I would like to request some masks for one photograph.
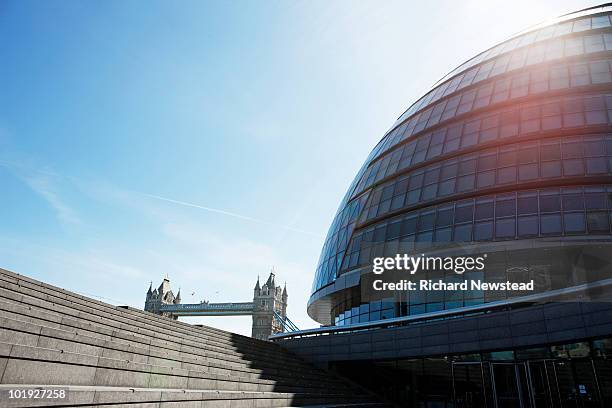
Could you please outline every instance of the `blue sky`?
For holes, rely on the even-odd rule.
[[[353,1],[161,1],[0,1],[0,266],[74,291],[95,296],[112,303],[142,307],[149,280],[156,286],[167,272],[174,288],[182,287],[183,301],[249,301],[258,274],[265,278],[273,265],[281,282],[287,280],[290,316],[302,329],[317,325],[304,312],[314,272],[325,234],[343,194],[367,154],[398,116],[435,81],[466,59],[530,25],[553,16],[597,3],[579,1],[441,1],[437,2]],[[200,322],[250,335],[250,318],[196,318]]]

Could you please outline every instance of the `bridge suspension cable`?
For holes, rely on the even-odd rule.
[[[283,328],[283,332],[292,332],[299,331],[299,328],[287,317],[283,318],[280,314],[275,311],[274,312],[274,318],[280,323]]]

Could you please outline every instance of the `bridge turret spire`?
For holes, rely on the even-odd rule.
[[[260,280],[259,275],[258,275],[256,284],[254,288],[254,296],[259,296],[261,291],[260,282]]]
[[[272,268],[268,279],[266,283],[267,286],[269,290],[273,291],[275,287],[275,277],[274,268]]]

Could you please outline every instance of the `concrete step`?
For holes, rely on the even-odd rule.
[[[206,327],[197,327],[130,308],[115,307],[11,272],[0,269],[0,376],[2,384],[25,387],[35,384],[47,387],[64,385],[73,389],[80,400],[59,402],[53,406],[194,406],[200,407],[319,406],[383,406],[368,392],[327,372],[314,367],[276,344],[249,338]],[[37,406],[28,401],[23,406]],[[50,406],[46,400],[40,406]],[[0,387],[0,399],[4,388]]]
[[[128,311],[130,320],[141,318],[148,324],[153,320],[157,321],[159,326],[167,325],[172,331],[176,331],[178,327],[187,331],[187,335],[193,333],[195,328],[201,334],[214,336],[215,340],[218,344],[225,344],[230,345],[244,342],[251,346],[259,346],[265,349],[269,347],[269,343],[262,341],[253,341],[254,339],[208,327],[197,327],[178,321],[172,321],[166,318],[148,313],[137,309],[112,306],[65,290],[57,287],[52,286],[12,272],[0,269],[0,279],[29,288],[35,288],[40,291],[64,299],[69,299],[76,304],[82,303],[100,309],[106,309],[114,313],[120,313],[124,311]]]
[[[252,339],[237,335],[230,334],[235,338],[232,339],[233,343],[241,345],[244,342],[250,346],[242,346],[236,347],[232,346],[234,350],[248,350],[252,352],[251,347],[253,345],[268,354],[271,350],[271,346],[275,348],[274,352],[276,356],[275,357],[278,362],[279,358],[287,358],[291,361],[295,361],[296,357],[276,345],[272,345],[268,342],[255,341]],[[182,329],[189,330],[189,335],[193,335],[193,333],[202,330],[206,330],[210,328],[196,328],[181,322],[171,321],[170,320],[141,311],[137,311],[136,313],[146,320],[149,325],[152,319],[159,319],[160,324],[171,324],[175,326],[179,325]],[[209,347],[214,350],[215,348],[222,353],[227,353],[227,350],[217,348],[219,344],[223,343],[217,338],[211,340]],[[14,277],[8,277],[16,282],[20,282],[20,285],[25,283],[30,284],[32,280],[27,281],[22,277],[19,279]],[[174,327],[171,332],[170,337],[175,339],[177,336],[178,330]],[[39,283],[39,286],[43,286],[48,291],[50,285]],[[66,291],[61,290],[60,295],[67,297]],[[134,314],[134,310],[129,308],[130,313]],[[55,288],[55,292],[60,291],[60,288]],[[118,308],[111,307],[114,312]],[[134,316],[130,316],[130,319],[133,320]],[[108,308],[110,305],[104,305]],[[56,299],[54,303],[58,303]],[[93,302],[97,304],[101,302]],[[278,350],[282,350],[279,354]],[[35,285],[33,283],[29,286]],[[20,278],[20,275],[16,276]],[[75,305],[69,304],[73,306]],[[130,325],[132,325],[131,321]]]
[[[307,374],[298,373],[280,368],[273,370],[245,369],[237,369],[225,368],[221,365],[211,366],[211,362],[204,358],[191,358],[180,353],[175,353],[171,356],[159,353],[155,349],[147,348],[132,344],[118,343],[111,339],[88,336],[93,332],[85,331],[79,331],[72,328],[56,328],[48,327],[36,317],[29,317],[29,321],[23,321],[23,316],[9,316],[1,308],[6,305],[0,301],[0,340],[9,343],[58,349],[73,352],[109,358],[133,361],[146,364],[191,370],[226,376],[235,376],[253,379],[264,378],[273,378],[279,383],[299,384],[313,387],[321,383],[321,375]],[[341,382],[328,379],[327,383],[341,387],[345,384]],[[15,305],[12,309],[18,309],[20,305]],[[31,312],[35,312],[28,308],[24,310]]]
[[[187,408],[191,407],[206,408],[261,408],[284,407],[352,407],[356,408],[375,407],[384,407],[384,405],[373,402],[365,402],[341,403],[348,397],[338,394],[332,394],[325,396],[301,393],[216,391],[210,390],[182,390],[158,388],[111,387],[102,387],[63,385],[54,386],[44,385],[32,385],[25,387],[19,384],[2,384],[0,388],[0,403],[4,407],[10,408],[31,407],[104,407],[108,406],[119,407],[155,407],[159,408],[174,407]],[[65,398],[9,398],[12,389],[12,395],[36,395],[36,389],[40,395],[41,390],[56,391],[57,395],[65,395]]]
[[[129,361],[152,367],[151,371],[169,370],[178,369],[173,373],[179,373],[186,370],[190,373],[198,373],[209,378],[219,381],[234,381],[238,379],[245,381],[273,380],[277,387],[282,386],[299,387],[312,389],[333,386],[337,389],[350,390],[346,384],[324,381],[321,377],[313,378],[303,378],[298,375],[284,374],[286,375],[264,376],[258,374],[238,372],[231,374],[210,371],[206,365],[192,365],[186,366],[178,365],[166,365],[164,360],[157,359],[135,358],[144,356],[128,352],[116,353],[113,349],[107,348],[110,342],[92,342],[84,336],[73,333],[67,333],[57,329],[50,329],[25,322],[0,317],[0,341],[8,344],[32,347],[49,350],[59,350],[64,353],[68,352],[93,357],[123,362]]]
[[[0,343],[0,358],[6,361],[2,378],[2,383],[37,384],[70,384],[96,386],[123,386],[201,389],[211,389],[235,391],[294,391],[326,394],[331,390],[352,394],[348,387],[331,387],[325,383],[325,378],[321,378],[319,383],[304,383],[297,378],[292,382],[280,382],[268,379],[256,379],[233,376],[216,375],[199,371],[159,366],[65,351],[56,349],[5,343]]]
[[[237,369],[244,368],[250,368],[255,362],[264,370],[268,367],[284,367],[288,370],[299,370],[303,373],[315,373],[316,369],[307,366],[303,361],[296,359],[289,361],[281,359],[277,361],[274,353],[267,353],[265,357],[257,356],[249,358],[242,356],[238,357],[228,353],[210,352],[207,345],[191,342],[187,344],[168,341],[157,341],[139,333],[130,333],[128,326],[122,329],[107,325],[111,322],[107,319],[95,319],[88,315],[76,314],[54,304],[37,299],[27,295],[20,295],[0,288],[0,304],[0,310],[12,313],[20,313],[24,316],[47,319],[47,326],[58,327],[57,325],[70,326],[77,330],[100,334],[107,338],[119,339],[146,347],[151,349],[156,348],[165,353],[172,353],[179,354],[189,353],[195,356],[200,356],[228,367]]]
[[[81,312],[77,312],[78,307],[65,300],[55,298],[49,299],[49,296],[19,285],[0,281],[0,293],[7,299],[11,299],[18,303],[22,303],[28,300],[20,298],[19,293],[30,298],[29,305],[51,308],[50,312],[56,312],[60,314],[70,315],[77,319],[86,320],[97,315],[89,315],[89,310],[85,310],[87,317],[83,317]],[[255,352],[243,346],[245,353],[241,353],[225,348],[219,348],[212,339],[205,339],[204,345],[210,356],[219,356],[226,360],[231,359],[239,363],[246,357],[251,361],[255,356],[260,361],[264,361],[273,350],[275,358],[275,364],[282,360],[287,367],[297,362],[304,363],[300,360],[288,353],[277,345],[266,342],[261,342],[250,339],[254,344],[263,343],[267,348],[264,353]],[[95,319],[96,322],[109,324],[111,329],[119,329],[147,339],[152,336],[162,342],[182,344],[186,346],[192,345],[201,350],[202,346],[201,340],[191,335],[167,335],[151,330],[147,332],[133,324],[120,324],[106,316],[104,311],[97,311],[99,319]],[[276,352],[282,350],[281,354]]]

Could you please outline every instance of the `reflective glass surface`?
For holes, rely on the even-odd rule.
[[[460,245],[507,242],[506,256],[511,258],[516,249],[528,242],[592,239],[611,241],[612,147],[612,28],[608,9],[598,8],[590,15],[578,15],[555,24],[524,33],[480,54],[452,72],[408,109],[371,152],[347,192],[332,223],[322,250],[313,284],[313,303],[322,296],[333,296],[328,318],[318,316],[317,320],[327,323],[345,324],[457,307],[488,301],[484,295],[471,294],[458,298],[427,299],[424,293],[404,302],[395,299],[361,303],[350,289],[321,290],[349,272],[367,270],[375,256],[393,256],[398,253],[422,253]],[[494,271],[487,271],[484,279],[493,279]]]

